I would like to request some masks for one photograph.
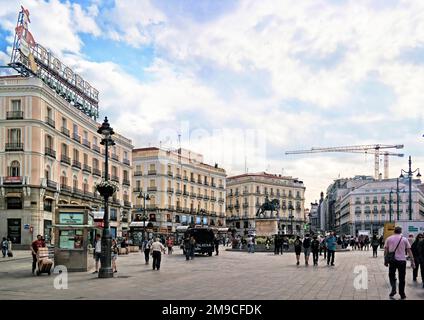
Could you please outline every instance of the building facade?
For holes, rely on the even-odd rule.
[[[376,232],[387,222],[393,221],[409,220],[409,190],[408,179],[399,179],[398,184],[396,179],[386,179],[382,180],[375,180],[367,182],[356,188],[352,188],[344,195],[337,200],[335,207],[335,212],[336,230],[338,233],[356,235],[359,230],[365,230],[371,233]],[[412,220],[424,220],[424,193],[419,189],[420,180],[414,180],[412,184]]]
[[[166,150],[154,147],[133,149],[133,197],[135,206],[133,212],[131,225],[135,228],[146,227],[154,232],[163,233],[174,233],[177,226],[186,225],[225,226],[225,203],[226,173],[224,169],[219,168],[217,164],[213,166],[203,163],[203,156],[185,149],[171,150]],[[144,208],[144,199],[139,196],[149,194],[150,201],[146,201],[146,208],[147,220],[140,223]]]
[[[44,235],[49,242],[54,218],[54,211],[58,203],[87,204],[100,211],[103,207],[102,200],[95,190],[95,184],[101,181],[104,174],[104,149],[100,144],[101,136],[96,132],[100,124],[79,110],[41,80],[34,77],[7,76],[0,78],[0,235],[10,237],[18,248],[20,244],[26,248],[38,234]],[[128,218],[131,208],[131,178],[132,174],[131,163],[132,141],[116,133],[113,137],[116,144],[110,150],[109,167],[110,179],[119,183],[120,189],[111,200],[110,213],[112,236],[119,236],[128,229]]]
[[[260,173],[249,173],[227,178],[227,208],[226,212],[227,226],[233,228],[239,235],[247,235],[250,231],[254,231],[257,211],[267,198],[270,200],[277,199],[279,204],[279,209],[273,214],[278,220],[279,232],[303,234],[304,218],[304,197],[305,187],[302,181],[294,178],[262,172]]]

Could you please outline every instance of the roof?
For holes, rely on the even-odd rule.
[[[296,178],[294,178],[290,176],[284,176],[275,174],[271,174],[264,172],[260,172],[258,173],[247,173],[239,175],[233,176],[227,178],[228,180],[245,177],[262,177],[275,179],[282,180],[292,180],[297,181],[301,183],[304,183]]]

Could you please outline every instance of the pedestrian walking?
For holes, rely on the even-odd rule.
[[[112,269],[115,274],[117,271],[116,262],[118,255],[119,251],[116,239],[113,239],[112,242],[111,251],[112,249]]]
[[[153,264],[152,262],[153,268],[154,271],[156,267],[157,272],[158,271],[160,270],[161,258],[162,251],[165,255],[165,248],[159,238],[156,238],[156,241],[152,243],[151,250],[153,252],[151,252],[153,259]]]
[[[370,243],[369,237],[367,235],[364,240],[365,249],[368,251],[369,251]]]
[[[266,251],[267,250],[269,250],[270,249],[271,241],[269,237],[268,236],[265,242]]]
[[[279,254],[280,247],[282,239],[281,238],[278,234],[275,235],[274,248],[274,254],[277,255]]]
[[[374,235],[371,241],[371,246],[373,250],[373,257],[377,258],[377,253],[380,242],[378,238],[377,239],[377,235]]]
[[[167,241],[166,242],[168,250],[168,255],[172,254],[173,248],[173,241],[171,237],[168,237]]]
[[[3,258],[6,258],[8,253],[8,249],[9,245],[7,240],[6,237],[3,237],[1,244],[1,248],[3,256]]]
[[[421,272],[422,283],[423,289],[424,287],[424,234],[421,234],[421,237],[417,247],[419,261]]]
[[[324,257],[322,258],[326,259],[327,257],[327,252],[326,237],[322,237],[320,244],[320,253],[322,252],[324,253]]]
[[[214,243],[216,254],[217,257],[219,253],[219,247],[220,241],[218,237],[216,235],[214,239]]]
[[[45,247],[45,243],[42,239],[42,237],[41,235],[37,235],[37,239],[33,241],[30,247],[32,254],[33,259],[32,266],[32,273],[34,276],[35,272],[37,263],[37,257],[38,249],[41,247]]]
[[[309,259],[311,248],[311,237],[310,239],[309,234],[306,234],[304,239],[303,242],[304,255],[305,261],[305,265],[308,266],[309,264]]]
[[[248,249],[248,253],[254,253],[255,251],[254,239],[253,236],[249,236],[247,241]]]
[[[418,234],[415,239],[415,240],[411,246],[411,250],[413,255],[413,257],[415,264],[415,268],[413,268],[413,281],[416,282],[417,280],[418,272],[421,267],[421,279],[423,283],[423,287],[424,285],[424,271],[423,267],[424,263],[421,258],[420,246],[420,242],[423,242],[423,234]]]
[[[382,234],[379,239],[380,245],[380,249],[383,249],[384,245],[384,238]]]
[[[335,253],[337,240],[335,235],[334,232],[331,232],[329,236],[328,236],[326,240],[327,254],[327,265],[330,265],[330,259],[331,261],[331,266],[334,266]]]
[[[189,260],[191,252],[190,245],[190,238],[188,234],[187,234],[184,239],[183,242],[183,246],[187,262]]]
[[[301,241],[299,236],[296,236],[296,238],[294,242],[294,246],[296,257],[297,262],[296,265],[299,265],[300,263],[300,257],[302,246],[302,241]]]
[[[406,238],[402,236],[402,227],[395,227],[394,234],[386,239],[385,248],[385,258],[384,265],[389,267],[389,278],[391,286],[391,291],[388,297],[393,298],[397,294],[396,287],[396,271],[398,272],[399,284],[399,293],[402,300],[406,299],[405,288],[406,264],[406,259],[405,252],[407,251],[409,256],[411,257],[411,263],[413,268],[415,267],[411,246],[409,242]]]
[[[12,244],[12,242],[10,238],[7,238],[8,244],[8,251],[7,253],[8,257],[13,257]]]
[[[194,237],[195,236],[191,236],[189,242],[189,247],[190,257],[192,261],[194,258],[195,253],[196,241]]]
[[[145,264],[149,264],[149,260],[150,254],[151,246],[153,242],[154,241],[146,239],[143,241],[142,248],[143,253],[144,251],[145,260]]]
[[[100,234],[96,234],[95,242],[94,247],[95,248],[94,251],[95,267],[95,271],[92,273],[98,273],[99,269],[99,262],[101,258],[101,238]]]
[[[320,247],[320,243],[318,239],[317,235],[314,235],[311,244],[311,248],[313,256],[313,262],[314,266],[318,266],[318,259]]]

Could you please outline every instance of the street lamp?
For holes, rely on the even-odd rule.
[[[101,195],[104,197],[104,225],[102,237],[101,242],[101,266],[98,273],[99,278],[109,278],[113,277],[113,271],[111,267],[111,246],[112,242],[110,230],[109,225],[109,213],[108,198],[113,195],[113,193],[105,192]],[[114,141],[112,140],[112,136],[114,132],[108,121],[107,117],[105,117],[104,121],[97,131],[97,133],[101,134],[103,137],[100,144],[105,146],[105,175],[104,180],[107,182],[109,178],[108,169],[108,147],[115,145]]]
[[[294,234],[293,227],[293,221],[294,217],[292,213],[293,211],[293,207],[291,206],[289,206],[289,215],[288,219],[289,218],[291,222],[291,231],[292,235]]]
[[[422,177],[421,176],[421,175],[418,168],[413,171],[412,172],[411,165],[412,165],[411,156],[409,156],[409,162],[408,160],[409,166],[409,170],[407,171],[401,169],[401,173],[400,178],[404,178],[404,177],[403,173],[407,174],[407,175],[409,179],[409,210],[408,208],[409,214],[409,220],[412,220],[412,178],[414,173],[417,172],[418,172],[416,176],[418,178]]]
[[[146,221],[148,217],[147,218],[146,207],[146,200],[149,201],[150,199],[149,194],[143,193],[142,190],[138,196],[138,198],[142,198],[144,200],[143,205],[143,214],[141,220],[142,218],[143,224],[143,230],[142,239],[142,243],[144,243],[145,235],[145,221]]]

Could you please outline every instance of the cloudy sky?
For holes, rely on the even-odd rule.
[[[116,130],[132,139],[135,147],[156,146],[174,148],[182,146],[204,154],[207,162],[225,167],[229,175],[245,172],[264,171],[294,176],[304,181],[307,188],[306,202],[314,201],[334,178],[352,176],[356,174],[374,175],[373,155],[327,153],[311,155],[288,156],[283,153],[288,150],[362,144],[405,144],[404,150],[392,150],[413,156],[413,168],[421,166],[424,172],[423,132],[424,98],[424,1],[364,0],[292,0],[225,0],[77,0],[73,1],[45,0],[0,0],[0,64],[9,62],[14,29],[21,3],[30,11],[30,29],[36,41],[51,50],[100,91],[101,117],[108,116]],[[407,169],[407,158],[390,157],[390,176],[397,176],[401,167]]]

